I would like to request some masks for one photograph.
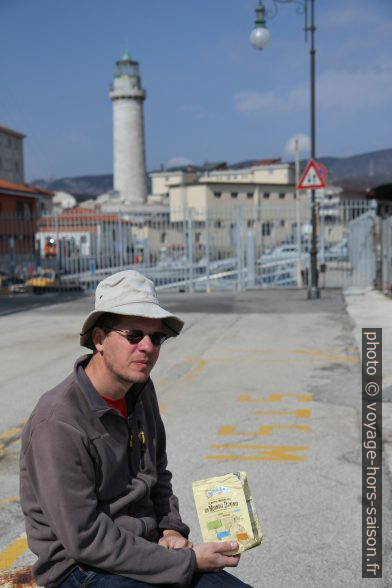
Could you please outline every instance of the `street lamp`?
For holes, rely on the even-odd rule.
[[[315,33],[316,30],[315,23],[314,0],[272,0],[273,4],[273,9],[267,11],[264,6],[262,0],[259,0],[256,10],[255,28],[251,31],[250,40],[251,44],[258,50],[265,49],[269,43],[270,35],[266,27],[266,18],[273,18],[277,13],[277,5],[282,4],[297,3],[297,13],[304,14],[305,20],[305,41],[308,42],[308,33],[310,33],[310,124],[311,146],[311,159],[315,160],[316,156],[315,115]],[[317,231],[316,208],[315,190],[311,190],[311,219],[312,233],[310,255],[310,263],[311,275],[310,286],[308,289],[308,298],[320,298],[320,292],[318,286],[317,261]]]

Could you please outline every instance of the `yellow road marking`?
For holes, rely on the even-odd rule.
[[[351,356],[346,350],[342,349],[342,354],[337,350],[332,353],[330,349],[323,350],[305,349],[272,349],[258,348],[235,350],[230,348],[225,351],[235,353],[237,358],[252,360],[256,358],[258,362],[275,363],[306,362],[321,361],[331,363],[358,363],[361,358],[356,354]],[[217,355],[212,360],[217,363],[225,363],[234,361],[231,355]],[[304,357],[289,357],[294,355]],[[274,355],[278,357],[270,357]]]
[[[204,368],[208,363],[208,359],[199,359],[196,364],[189,371],[176,381],[172,383],[172,388],[168,394],[164,398],[165,402],[159,405],[161,414],[165,413],[169,404],[176,400],[176,399],[182,390],[181,384],[184,382],[188,383],[192,381]],[[162,378],[159,380],[164,387],[168,384],[169,380]]]
[[[184,381],[188,382],[194,379],[204,368],[208,363],[208,359],[200,359],[196,365],[184,376]]]
[[[24,424],[21,424],[6,431],[2,433],[0,433],[0,442],[2,442],[6,443],[13,440],[19,436],[23,429]]]
[[[271,435],[274,429],[286,429],[297,430],[305,432],[309,432],[311,430],[309,425],[261,425],[257,431],[253,432],[243,432],[237,431],[235,426],[229,425],[225,425],[220,427],[217,435],[244,435],[249,436],[253,435],[262,436],[266,436]]]
[[[231,460],[240,461],[287,461],[291,462],[298,461],[303,461],[307,460],[307,456],[298,454],[297,452],[305,452],[308,450],[308,446],[277,445],[237,444],[214,444],[210,446],[213,449],[230,449],[255,450],[255,455],[209,455],[205,456],[205,460],[220,460],[227,461]]]
[[[255,411],[255,414],[262,415],[285,415],[294,416],[300,418],[309,418],[311,414],[312,410],[310,409],[296,409],[298,410],[288,411],[282,410],[260,411]]]
[[[17,503],[21,502],[20,501],[20,497],[18,495],[17,497],[13,497],[5,498],[0,499],[0,504]]]
[[[7,548],[0,552],[0,570],[6,570],[12,566],[15,562],[28,548],[27,540],[25,535],[23,535],[15,540],[7,546]]]
[[[294,353],[302,355],[318,356],[322,359],[329,361],[356,363],[360,361],[359,355],[350,355],[347,353],[342,354],[332,353],[330,351],[318,350],[296,349],[298,350],[293,350]]]
[[[208,455],[204,457],[206,460],[229,461],[291,461],[289,462],[298,461],[306,461],[308,457],[304,456],[289,456],[286,458],[276,458],[272,456],[250,456],[228,455]]]
[[[299,402],[309,402],[313,400],[313,394],[309,393],[301,393],[299,394],[271,394],[266,398],[257,398],[259,399],[252,398],[250,394],[243,394],[238,397],[237,401],[243,403],[271,402],[281,402],[285,398],[291,399],[295,399]]]
[[[19,440],[23,428],[26,421],[24,421],[20,424],[0,434],[0,459],[4,457],[6,453],[6,447],[15,441]]]

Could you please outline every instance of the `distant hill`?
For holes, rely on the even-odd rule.
[[[63,191],[72,194],[79,202],[113,190],[113,174],[106,174],[104,175],[68,177],[51,180],[38,179],[29,183],[32,185],[38,187],[45,188],[52,191]]]
[[[388,149],[342,158],[318,158],[327,167],[329,174],[329,183],[347,188],[353,188],[363,190],[388,183],[392,183],[392,149]]]
[[[382,184],[392,183],[392,148],[343,158],[331,157],[321,157],[317,159],[328,168],[329,183],[345,188],[363,191]],[[40,179],[29,183],[32,185],[53,191],[64,191],[72,194],[80,201],[111,191],[113,187],[113,177],[111,173],[103,175],[70,177],[51,180]],[[238,168],[253,164],[257,160],[249,160],[226,165],[230,168]],[[196,170],[211,169],[212,163],[199,166],[193,166]],[[224,169],[224,163],[220,162],[219,169]],[[302,162],[303,168],[306,162]]]

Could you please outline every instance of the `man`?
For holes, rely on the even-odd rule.
[[[237,547],[236,543],[210,543],[193,546],[188,539],[189,529],[180,518],[177,499],[172,491],[171,474],[167,469],[165,433],[150,373],[158,358],[161,345],[166,338],[179,335],[184,322],[160,306],[152,282],[136,271],[123,271],[108,277],[98,284],[94,311],[84,321],[80,338],[81,345],[93,350],[92,354],[79,358],[71,375],[40,399],[23,432],[21,455],[21,504],[25,516],[29,547],[39,557],[33,568],[38,584],[50,588],[97,587],[194,586],[198,588],[248,586],[222,570],[227,566],[238,566],[239,556],[224,555]]]

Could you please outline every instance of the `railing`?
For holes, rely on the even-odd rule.
[[[160,289],[203,290],[235,288],[301,287],[308,285],[311,227],[309,202],[292,202],[278,206],[236,206],[217,209],[197,209],[193,208],[158,210],[148,207],[142,212],[128,213],[98,212],[81,208],[36,219],[13,219],[0,217],[0,271],[25,280],[44,268],[53,270],[61,287],[77,283],[85,290],[93,290],[102,277],[123,269],[137,269],[149,276]],[[321,287],[348,285],[357,279],[362,284],[371,282],[375,266],[369,265],[373,249],[370,227],[375,219],[375,202],[345,202],[325,201],[318,206],[318,258],[319,282]],[[358,240],[362,239],[365,255],[358,255]]]

